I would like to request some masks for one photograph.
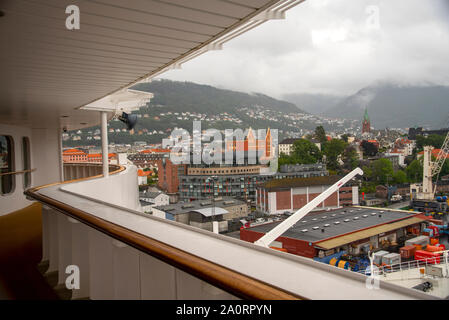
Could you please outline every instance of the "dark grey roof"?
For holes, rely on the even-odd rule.
[[[311,212],[299,221],[282,235],[284,237],[292,238],[310,242],[315,242],[368,228],[370,228],[397,220],[415,216],[417,213],[389,210],[385,208],[379,209],[367,208],[347,207],[345,208],[322,212]],[[249,230],[265,233],[271,230],[281,222],[275,222],[249,228]],[[315,231],[313,227],[319,227]],[[308,232],[302,232],[305,228]],[[345,222],[346,218],[350,220]],[[358,216],[358,219],[353,219]],[[340,222],[337,224],[334,222]]]
[[[139,201],[142,206],[146,206],[154,204],[143,200],[139,200]]]
[[[153,199],[162,194],[164,193],[162,192],[147,192],[142,196],[145,197]]]
[[[283,140],[278,144],[292,144],[296,141],[301,139],[299,138],[287,138]]]
[[[181,214],[201,209],[209,208],[213,206],[211,198],[206,200],[197,200],[189,202],[179,202],[175,204],[153,207],[156,209],[176,215],[177,214]],[[215,200],[215,207],[224,208],[230,207],[232,206],[245,204],[245,202],[232,197],[221,197],[221,200]]]

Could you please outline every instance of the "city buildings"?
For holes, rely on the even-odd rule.
[[[162,159],[164,156],[170,152],[168,149],[152,148],[153,149],[148,149],[129,155],[128,158],[131,162],[139,168],[156,168],[158,161]]]
[[[278,146],[279,154],[279,155],[284,154],[288,156],[293,152],[293,146],[295,141],[299,140],[301,139],[295,138],[286,138],[280,142]],[[309,140],[313,143],[321,150],[321,144],[320,142],[313,139]]]
[[[307,177],[326,176],[328,173],[324,165],[320,164],[308,165],[299,165],[293,170],[271,174],[263,174],[262,170],[267,169],[266,166],[257,166],[246,164],[229,167],[195,165],[179,176],[179,195],[181,200],[186,201],[201,199],[207,199],[213,196],[230,196],[251,201],[255,206],[256,194],[256,188],[263,183],[271,180],[295,178],[300,177]]]
[[[441,135],[447,135],[447,134],[449,130],[448,128],[444,129],[434,130],[426,130],[421,127],[413,128],[409,128],[408,135],[408,139],[412,140],[416,140],[417,136],[423,135],[421,136],[426,136],[434,134]]]
[[[249,212],[248,205],[243,201],[230,197],[218,197],[207,200],[198,200],[185,203],[181,202],[174,204],[153,207],[152,213],[154,216],[187,224],[203,229],[211,231],[213,230],[213,221],[218,222],[218,232],[224,232],[228,230],[228,222],[229,220],[242,218],[247,216]]]

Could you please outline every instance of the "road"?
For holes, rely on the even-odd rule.
[[[395,209],[399,209],[410,205],[410,201],[401,201],[403,202],[394,203],[389,206],[386,207],[388,208]]]

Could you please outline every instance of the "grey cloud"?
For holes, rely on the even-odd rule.
[[[449,65],[446,60],[449,55],[449,6],[446,0],[308,0],[287,12],[286,20],[270,21],[226,44],[222,51],[209,52],[183,65],[183,69],[171,71],[161,76],[169,79],[204,83],[230,89],[248,92],[261,92],[277,97],[287,93],[316,93],[351,94],[363,87],[382,80],[388,80],[411,84],[435,83],[449,86]],[[370,13],[366,11],[371,5],[379,9],[379,28],[375,28],[369,23]]]

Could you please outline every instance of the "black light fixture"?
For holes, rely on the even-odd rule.
[[[4,11],[0,10],[0,17],[3,17],[5,15]]]
[[[127,125],[127,129],[130,130],[132,130],[137,123],[137,115],[135,114],[128,114],[124,112],[123,112],[121,116],[118,117],[118,119]]]

